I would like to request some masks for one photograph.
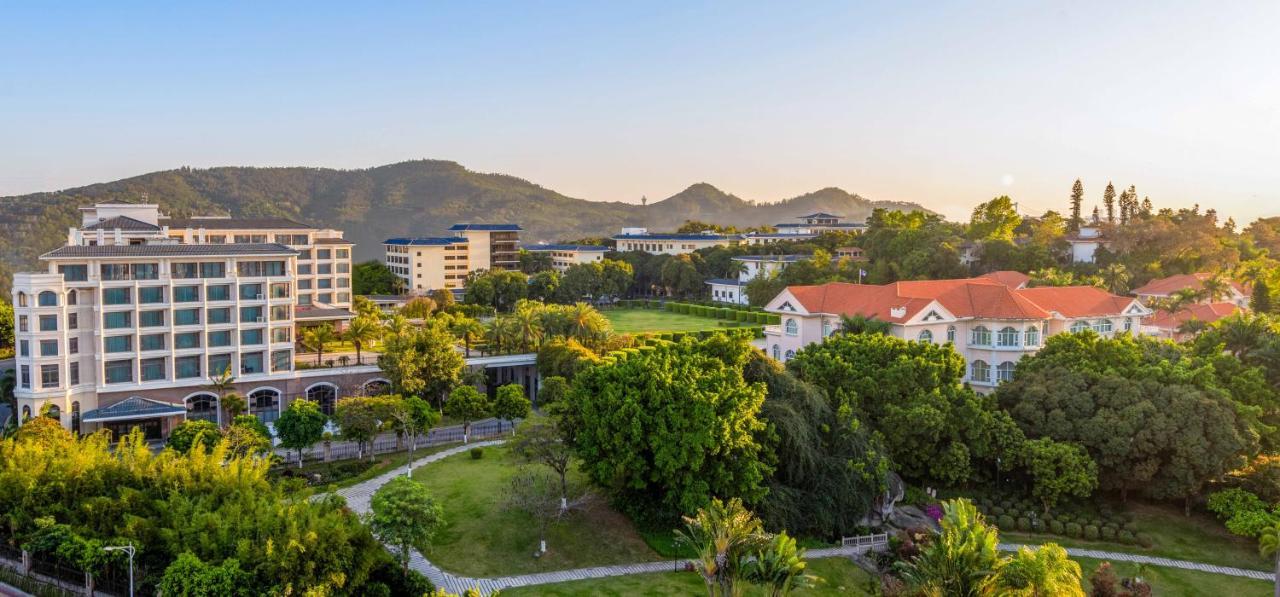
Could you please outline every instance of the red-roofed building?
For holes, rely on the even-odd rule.
[[[1240,307],[1234,303],[1228,302],[1194,304],[1175,312],[1159,310],[1144,318],[1142,324],[1143,333],[1178,341],[1185,340],[1195,334],[1182,332],[1184,324],[1193,321],[1209,324],[1242,311]]]
[[[883,285],[864,285],[845,283],[787,287],[764,308],[781,316],[781,325],[766,327],[765,348],[775,359],[788,360],[805,345],[821,341],[840,328],[841,316],[859,315],[891,323],[892,335],[905,339],[953,344],[969,365],[966,379],[976,387],[989,387],[1011,378],[1016,360],[1038,351],[1047,335],[1089,329],[1104,335],[1139,332],[1142,318],[1152,313],[1134,298],[1117,296],[1092,286],[1025,288],[1025,277],[1012,272],[995,272],[979,278],[929,281],[906,281]]]
[[[1214,275],[1202,272],[1193,274],[1181,274],[1153,280],[1141,287],[1134,290],[1133,294],[1148,304],[1153,300],[1168,299],[1181,290],[1200,292],[1204,289],[1204,282]],[[1247,308],[1251,297],[1251,292],[1245,285],[1228,279],[1227,296],[1214,298],[1206,297],[1201,303],[1222,302],[1229,302],[1243,308]]]

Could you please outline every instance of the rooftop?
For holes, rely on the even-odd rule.
[[[717,285],[740,286],[738,287],[746,286],[746,282],[743,282],[737,279],[717,278],[707,279],[705,283],[711,285]]]
[[[207,230],[274,229],[313,229],[313,227],[284,217],[265,217],[243,218],[221,217],[193,217],[189,218],[163,218],[159,220],[160,225],[166,225],[173,229],[182,229],[189,228],[196,229],[203,228]]]
[[[354,245],[355,243],[349,240],[342,238],[317,238],[312,242],[317,245]]]
[[[843,216],[834,215],[829,213],[823,212],[819,212],[799,217],[799,219],[815,219],[819,218],[826,219],[841,219]]]
[[[87,411],[81,417],[81,422],[102,422],[122,420],[130,420],[187,414],[184,406],[136,396],[132,396],[117,403],[104,407]]]
[[[773,225],[776,228],[807,228],[816,226],[826,228],[866,228],[867,226],[861,223],[854,223],[840,222],[842,223],[822,224],[792,223],[781,223]]]
[[[543,251],[568,251],[591,252],[604,252],[609,250],[608,247],[600,245],[584,245],[562,244],[537,244],[533,245],[525,245],[523,248],[528,251],[534,252]]]
[[[467,231],[471,230],[480,231],[519,231],[523,230],[518,224],[482,224],[460,223],[452,226],[447,230],[452,231]]]
[[[188,256],[201,257],[261,255],[297,255],[298,251],[283,245],[273,243],[259,244],[172,244],[100,245],[80,245],[64,246],[42,255],[40,259],[97,258],[162,257],[184,257]]]
[[[386,239],[383,243],[385,245],[403,245],[426,246],[441,246],[469,242],[465,237],[456,237],[403,237]]]
[[[647,233],[643,234],[620,234],[612,237],[613,240],[701,240],[705,241],[710,240],[740,240],[744,236],[735,234],[730,235],[718,234],[705,234],[697,233],[689,234],[671,233],[667,234],[659,233]]]
[[[355,316],[351,311],[341,308],[296,307],[294,316],[295,320],[323,320],[350,319]]]
[[[733,261],[754,262],[773,262],[792,263],[813,257],[812,255],[744,255],[731,258]]]
[[[1132,291],[1133,295],[1163,297],[1170,296],[1180,290],[1188,290],[1199,291],[1203,289],[1204,281],[1213,277],[1210,273],[1201,272],[1192,274],[1180,274],[1153,280],[1143,286]],[[1232,280],[1227,280],[1231,286],[1242,295],[1248,295],[1249,293],[1244,285]]]
[[[83,228],[84,231],[108,230],[113,230],[117,229],[125,231],[159,231],[161,227],[126,216],[115,216],[117,217],[108,218]]]
[[[1164,329],[1177,330],[1182,324],[1192,320],[1196,320],[1206,323],[1211,323],[1242,311],[1235,303],[1225,302],[1213,303],[1194,304],[1175,312],[1164,310],[1156,311],[1144,319],[1144,324],[1150,326]]]

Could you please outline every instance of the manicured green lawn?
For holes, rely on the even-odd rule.
[[[656,309],[608,309],[601,311],[611,322],[615,332],[632,334],[650,332],[698,331],[712,329],[723,329],[730,326],[720,323],[731,323],[735,327],[746,324],[724,320],[677,313]]]
[[[540,558],[534,558],[538,540],[538,525],[529,515],[505,510],[501,506],[506,486],[518,466],[501,447],[488,447],[481,460],[473,460],[467,452],[415,469],[414,478],[426,484],[443,507],[446,523],[426,553],[427,557],[446,571],[475,577],[488,577],[606,565],[655,561],[663,559],[646,545],[627,518],[609,508],[602,500],[596,499],[587,510],[571,514],[567,519],[550,527],[547,534],[548,552]]]
[[[1055,542],[1065,547],[1079,547],[1118,552],[1142,554],[1242,568],[1270,571],[1273,563],[1257,554],[1256,542],[1232,534],[1219,522],[1206,514],[1194,513],[1189,517],[1184,516],[1181,509],[1173,506],[1131,503],[1128,510],[1133,513],[1140,530],[1152,538],[1153,545],[1149,550],[1140,546],[1101,541],[1093,541],[1041,534],[1031,534],[1001,530],[1001,540],[1005,542],[1036,544]]]
[[[1264,596],[1272,594],[1273,585],[1269,582],[1230,576],[1163,567],[1147,566],[1142,573],[1143,579],[1151,585],[1154,595],[1196,597],[1213,595],[1239,597]],[[1083,585],[1086,591],[1090,589],[1089,578],[1103,560],[1076,557],[1072,559],[1081,565]],[[1136,564],[1125,562],[1112,562],[1113,569],[1119,579],[1136,576],[1138,572]]]
[[[536,595],[556,597],[615,596],[633,596],[706,595],[706,590],[700,576],[695,573],[681,571],[586,580],[503,590],[502,595],[515,597]],[[818,597],[852,595],[868,595],[867,586],[873,577],[844,558],[825,558],[808,561],[808,573],[821,579],[814,588],[795,591],[791,594],[800,597]],[[762,597],[764,592],[754,588],[745,592],[748,597]]]

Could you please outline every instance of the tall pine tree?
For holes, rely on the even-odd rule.
[[[1263,278],[1259,278],[1254,285],[1253,292],[1250,303],[1250,308],[1256,313],[1260,314],[1271,313],[1274,307],[1273,306],[1271,293],[1269,286]]]
[[[1116,192],[1113,184],[1109,182],[1104,192],[1103,201],[1106,211],[1107,221],[1110,225],[1115,223],[1115,214]]]
[[[1081,215],[1081,211],[1084,194],[1084,190],[1081,180],[1077,179],[1074,183],[1071,191],[1070,208],[1071,217],[1070,224],[1071,231],[1078,231],[1083,222]]]
[[[1153,205],[1151,201],[1149,197],[1145,197],[1142,203],[1141,212],[1143,216],[1148,216],[1152,215],[1153,209]]]

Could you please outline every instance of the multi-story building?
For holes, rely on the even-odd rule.
[[[738,278],[728,279],[713,278],[706,282],[710,287],[712,299],[715,301],[742,305],[749,304],[746,288],[747,283],[762,275],[768,276],[779,272],[790,264],[811,257],[807,255],[748,255],[731,258],[738,268]]]
[[[712,231],[705,231],[700,233],[680,234],[649,233],[646,228],[623,228],[620,234],[612,237],[618,252],[639,251],[655,254],[677,255],[691,253],[699,249],[721,246],[735,246],[743,242],[744,236],[735,234],[719,234]]]
[[[1073,263],[1094,263],[1096,259],[1096,254],[1099,249],[1109,247],[1110,243],[1103,231],[1101,225],[1096,222],[1092,225],[1081,226],[1077,232],[1067,236],[1065,240],[1071,245],[1071,259]]]
[[[422,293],[439,289],[457,290],[463,288],[470,269],[470,245],[466,237],[444,237],[393,238],[383,241],[386,252],[385,261],[388,268],[401,279],[406,290],[415,293]]]
[[[749,232],[743,235],[743,244],[754,245],[762,245],[785,241],[798,241],[811,240],[818,237],[818,233],[806,232],[800,232],[792,230],[786,230],[777,232]]]
[[[534,244],[523,248],[532,253],[544,253],[549,255],[552,260],[553,269],[563,272],[573,265],[598,262],[602,261],[604,254],[608,251],[607,247],[595,245],[543,244]]]
[[[844,217],[823,212],[819,212],[796,218],[796,222],[779,223],[774,225],[775,231],[784,234],[814,235],[829,232],[847,232],[859,234],[866,230],[867,226],[863,223],[844,222]]]
[[[519,269],[519,233],[523,228],[514,224],[474,224],[464,223],[451,226],[448,231],[467,239],[469,248],[471,269],[508,270]]]
[[[803,346],[823,340],[841,328],[841,317],[859,315],[890,323],[892,335],[904,339],[950,344],[964,357],[967,367],[965,381],[984,391],[1012,377],[1016,361],[1039,350],[1047,336],[1090,329],[1104,335],[1141,332],[1141,320],[1152,312],[1132,297],[1119,297],[1092,286],[1031,288],[1011,287],[1003,281],[1020,278],[995,274],[973,279],[898,282],[884,285],[866,285],[843,283],[788,287],[766,305],[766,311],[780,315],[781,325],[765,327],[765,348],[775,359],[790,360]]]
[[[1180,342],[1195,336],[1200,330],[1221,319],[1235,315],[1244,311],[1239,305],[1231,302],[1194,303],[1176,311],[1159,309],[1143,319],[1142,326],[1143,333]]]

